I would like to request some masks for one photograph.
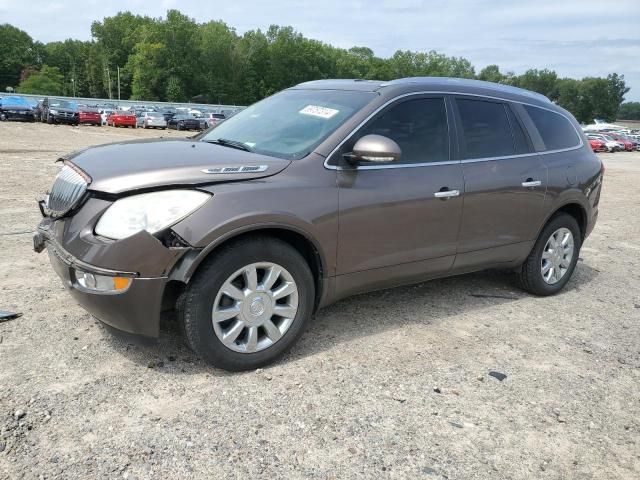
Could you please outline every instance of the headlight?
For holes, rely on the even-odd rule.
[[[193,190],[168,190],[136,195],[118,200],[106,210],[100,219],[95,229],[95,234],[114,239],[122,239],[130,236],[140,231],[145,230],[150,233],[155,233],[174,224],[192,213],[206,202],[211,196],[210,194]]]
[[[49,112],[51,114],[58,114],[58,111],[54,109],[50,109]]]

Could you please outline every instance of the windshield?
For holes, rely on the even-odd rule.
[[[52,107],[65,108],[69,109],[73,109],[77,108],[75,103],[64,100],[53,99],[55,100],[51,100],[50,105]]]
[[[254,152],[287,159],[298,159],[304,157],[348,119],[376,96],[373,92],[329,90],[286,90],[259,102],[243,110],[224,122],[219,124],[202,138],[202,141],[214,142],[219,139],[241,143],[249,147]]]

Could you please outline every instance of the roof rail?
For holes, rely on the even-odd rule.
[[[526,96],[550,103],[552,103],[548,97],[539,93],[513,86],[491,82],[464,78],[444,77],[408,77],[384,82],[381,86],[399,85],[413,83],[419,84],[422,83],[426,84],[435,83],[457,85],[470,87],[481,88],[507,93]]]

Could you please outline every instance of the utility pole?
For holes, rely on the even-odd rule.
[[[73,95],[74,99],[76,97],[75,84],[75,80],[76,79],[72,78],[71,79],[73,90]]]
[[[118,102],[120,103],[121,98],[120,97],[120,70],[118,65],[117,68],[117,72],[118,90]]]
[[[109,98],[111,101],[112,97],[111,81],[109,67],[108,66],[106,67],[108,82]]]

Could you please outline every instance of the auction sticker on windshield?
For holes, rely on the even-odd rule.
[[[313,116],[326,119],[329,119],[336,115],[340,111],[326,107],[312,105],[308,105],[298,112],[302,114]]]

